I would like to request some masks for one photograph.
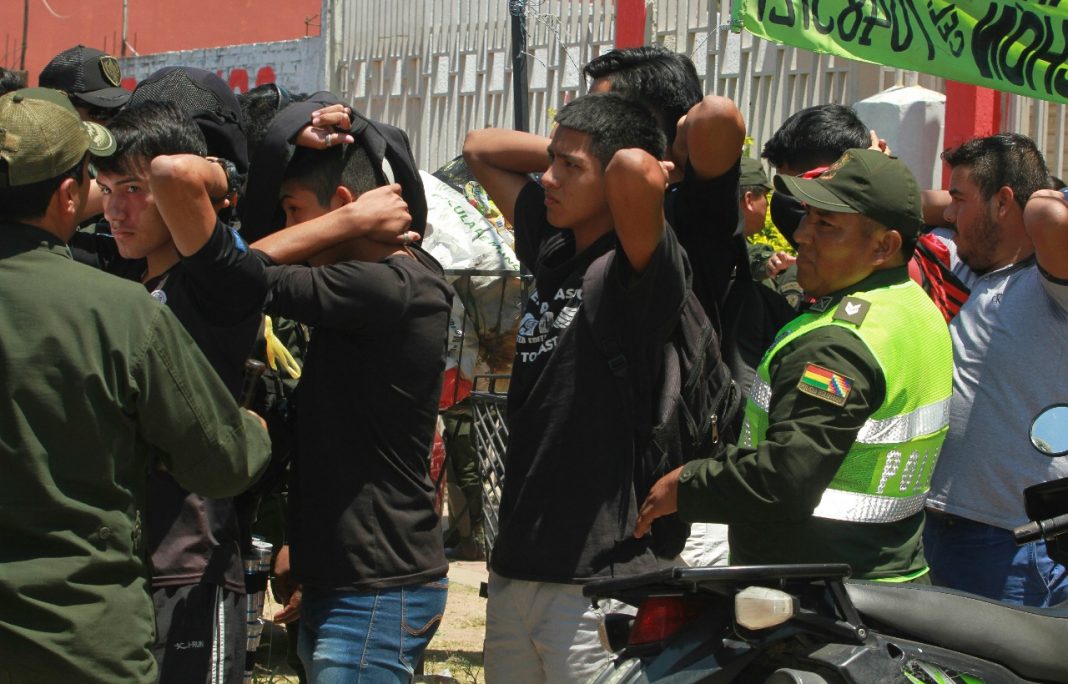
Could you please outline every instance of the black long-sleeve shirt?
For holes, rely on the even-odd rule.
[[[448,567],[428,468],[444,365],[451,290],[433,259],[413,250],[419,259],[397,254],[378,262],[347,261],[323,267],[269,266],[268,275],[272,295],[267,310],[314,327],[302,375],[294,399],[297,416],[296,451],[291,470],[288,526],[293,576],[303,584],[321,588],[372,589],[422,583],[445,575]]]

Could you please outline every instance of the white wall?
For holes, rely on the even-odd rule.
[[[260,83],[277,82],[293,92],[313,92],[324,89],[326,85],[322,40],[319,36],[296,40],[235,45],[225,47],[160,53],[119,59],[125,81],[129,77],[139,81],[164,66],[187,66],[200,68],[218,73],[237,92],[244,92]]]

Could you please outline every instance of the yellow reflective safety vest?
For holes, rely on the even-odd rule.
[[[886,378],[886,399],[865,422],[814,512],[815,518],[864,523],[889,523],[899,521],[922,511],[939,452],[948,428],[953,369],[952,343],[944,319],[934,310],[924,290],[910,280],[843,298],[838,306],[822,313],[806,312],[785,326],[759,366],[747,404],[740,446],[755,447],[764,439],[768,425],[768,412],[772,397],[769,367],[777,352],[796,338],[823,326],[836,325],[852,330],[870,350]],[[813,382],[832,394],[836,391],[834,377],[814,377]],[[849,315],[867,307],[864,316]],[[934,315],[925,315],[929,307]]]

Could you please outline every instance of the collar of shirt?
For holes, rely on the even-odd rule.
[[[851,294],[880,288],[906,281],[909,279],[907,266],[903,265],[875,271],[860,281],[848,287],[817,299],[806,304],[802,308],[802,312],[813,312],[820,313],[825,312],[836,306],[843,297]]]
[[[31,247],[51,252],[68,258],[72,258],[70,251],[66,244],[52,233],[38,227],[21,223],[5,223],[0,229],[0,244],[6,245]]]

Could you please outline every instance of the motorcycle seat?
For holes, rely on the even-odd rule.
[[[912,640],[921,641],[999,663],[1027,679],[1055,682],[1068,682],[1068,659],[1063,652],[1068,641],[1068,603],[1044,609],[1013,606],[963,592],[943,588],[911,584],[893,584],[865,581],[845,581],[847,593],[867,625],[880,631],[890,631]]]

